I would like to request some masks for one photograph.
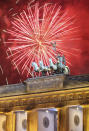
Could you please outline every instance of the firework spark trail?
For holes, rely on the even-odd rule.
[[[15,68],[16,70],[17,68],[17,71],[20,75],[20,72],[16,64],[13,62],[13,64]]]
[[[3,75],[3,69],[1,65],[0,66],[0,67],[2,75]]]
[[[74,54],[71,52],[66,51],[66,48],[63,47],[64,39],[70,39],[71,41],[71,37],[75,39],[74,40],[76,39],[76,32],[78,31],[78,27],[76,27],[74,26],[75,22],[74,16],[70,17],[66,15],[68,15],[68,12],[66,12],[62,14],[61,10],[61,6],[58,7],[55,3],[55,5],[48,3],[47,3],[40,7],[38,2],[34,6],[30,6],[30,4],[28,4],[26,12],[24,9],[18,16],[15,16],[11,23],[12,23],[12,26],[10,30],[9,28],[6,32],[12,36],[12,38],[9,38],[7,42],[4,43],[6,43],[10,46],[8,50],[7,49],[8,58],[10,58],[14,64],[16,68],[23,73],[26,71],[27,71],[27,77],[30,71],[31,76],[32,74],[31,70],[32,62],[35,61],[39,66],[39,61],[42,60],[44,64],[44,65],[48,66],[49,64],[49,58],[53,58],[52,59],[55,64],[56,60],[56,57],[57,53],[64,53],[67,58],[67,63],[70,64],[69,60],[68,62],[68,57],[71,53],[72,56]],[[57,52],[53,51],[53,48],[51,42],[56,42],[56,51]]]
[[[23,72],[21,73],[23,73],[26,68],[27,65],[29,64],[30,69],[31,67],[32,62],[31,64],[30,61],[31,58],[34,59],[35,55],[33,57],[34,51],[36,47],[34,49],[29,52],[29,56],[31,57],[28,57],[28,58],[25,62],[22,67]]]
[[[8,86],[8,80],[6,76],[6,83]]]

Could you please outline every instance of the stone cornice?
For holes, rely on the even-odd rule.
[[[4,111],[6,112],[14,110],[28,110],[38,108],[54,107],[58,107],[77,104],[85,104],[89,103],[89,82],[87,81],[80,81],[63,79],[66,77],[62,76],[58,76],[57,74],[57,76],[44,79],[41,78],[40,82],[39,82],[39,80],[36,81],[37,80],[33,81],[32,79],[33,86],[35,81],[35,87],[31,87],[31,82],[27,81],[26,80],[23,86],[23,84],[17,84],[19,89],[21,90],[22,87],[23,92],[22,90],[21,94],[20,91],[16,90],[14,93],[14,89],[18,89],[14,87],[13,88],[12,92],[9,92],[10,88],[8,89],[6,85],[5,89],[6,87],[6,90],[9,90],[8,93],[6,92],[7,94],[2,95],[0,99],[0,111]],[[39,83],[41,83],[41,84],[43,83],[43,85],[40,89],[40,85]],[[56,83],[55,83],[51,81],[56,81]],[[46,83],[45,86],[44,84],[45,83]],[[44,87],[43,89],[42,87],[43,87],[44,85]],[[21,85],[21,87],[19,86]]]
[[[89,101],[89,87],[85,87],[83,88],[69,90],[57,91],[56,91],[37,94],[29,94],[16,96],[10,97],[5,97],[0,99],[0,110],[6,111],[17,110],[27,110],[36,108],[49,107],[58,107],[77,104],[87,104]]]

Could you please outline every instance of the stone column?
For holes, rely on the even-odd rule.
[[[6,130],[6,124],[7,118],[6,113],[2,112],[0,112],[0,131],[2,131]]]
[[[10,112],[6,113],[7,118],[6,121],[6,131],[15,131],[15,114],[13,112]]]
[[[28,120],[27,124],[28,130],[26,131],[37,131],[38,127],[38,115],[36,111],[28,111],[27,114],[27,122]]]
[[[84,131],[89,131],[89,105],[83,105],[83,115],[84,113],[83,118],[83,123]]]
[[[67,121],[68,123],[67,118],[67,107],[61,107],[63,108],[59,108],[58,113],[58,130],[56,131],[67,131],[68,129],[68,125]]]

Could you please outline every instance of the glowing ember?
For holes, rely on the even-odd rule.
[[[35,5],[31,7],[30,5],[27,6],[27,10],[20,13],[20,15],[16,16],[12,22],[12,28],[6,31],[12,36],[12,39],[8,39],[8,42],[5,42],[11,44],[11,48],[10,46],[7,51],[8,55],[8,59],[9,57],[12,61],[14,65],[18,70],[19,71],[23,73],[26,71],[27,71],[27,77],[29,74],[29,72],[32,76],[32,69],[31,71],[33,61],[39,64],[39,61],[42,60],[45,66],[49,65],[49,58],[52,58],[52,60],[55,64],[57,54],[60,53],[65,54],[63,55],[68,56],[72,53],[67,52],[63,46],[62,46],[65,41],[65,40],[69,39],[71,40],[76,39],[76,33],[78,29],[77,27],[74,27],[75,20],[72,19],[74,19],[74,15],[71,19],[71,17],[67,17],[67,13],[69,12],[63,13],[62,14],[61,7],[60,5],[59,7],[55,4],[56,5],[46,3],[41,8],[37,2]],[[53,43],[56,43],[56,50],[54,47]],[[68,61],[68,57],[67,58],[67,63]]]

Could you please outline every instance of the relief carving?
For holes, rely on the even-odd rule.
[[[65,94],[66,91],[64,91],[64,95],[62,92],[62,95],[57,93],[56,96],[53,91],[53,95],[49,95],[49,93],[48,93],[43,96],[42,95],[38,97],[37,96],[35,97],[29,97],[30,95],[26,97],[24,97],[24,95],[20,97],[22,98],[17,99],[19,98],[15,99],[17,98],[13,99],[15,98],[11,99],[13,98],[7,98],[10,99],[6,101],[6,100],[1,101],[0,104],[0,108],[1,110],[6,109],[12,108],[17,106],[19,107],[24,106],[22,107],[30,106],[28,107],[32,106],[34,107],[41,104],[42,106],[42,103],[45,107],[45,104],[49,104],[47,103],[54,105],[54,106],[59,104],[59,105],[63,103],[66,103],[67,105],[67,102],[74,101],[78,100],[83,102],[84,101],[87,99],[88,102],[89,94],[86,90],[86,92],[81,91],[83,92],[79,92],[77,91],[75,92],[70,94],[70,92]]]

